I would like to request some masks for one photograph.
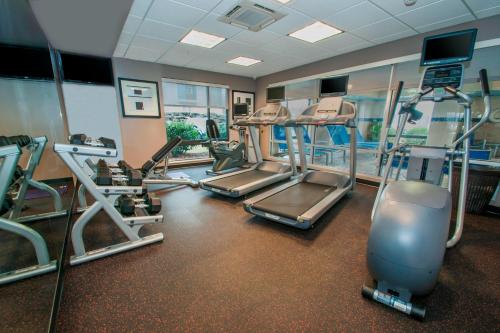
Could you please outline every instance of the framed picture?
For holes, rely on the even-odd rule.
[[[255,109],[255,103],[254,105],[255,97],[255,93],[242,91],[232,90],[232,114],[233,120],[237,116],[244,116],[241,108],[242,104],[247,104],[247,115],[254,113]]]
[[[122,78],[118,78],[122,107],[122,112],[124,117],[156,118],[160,118],[160,106],[158,86],[157,82]]]

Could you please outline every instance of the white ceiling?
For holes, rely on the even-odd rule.
[[[286,14],[284,18],[258,32],[253,32],[216,21],[218,17],[224,14],[238,3],[238,0],[134,0],[134,1],[114,53],[114,57],[119,57],[251,77],[255,78],[341,54],[421,33],[486,17],[500,14],[500,0],[418,0],[413,7],[406,7],[402,0],[292,0],[284,5],[274,0],[254,0],[254,2]],[[319,20],[345,31],[345,32],[313,44],[301,41],[286,35],[316,21]],[[210,50],[177,42],[192,29],[228,38],[223,42]],[[225,62],[238,56],[257,58],[264,62],[248,67],[228,64]]]

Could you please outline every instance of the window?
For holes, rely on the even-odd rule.
[[[183,141],[173,152],[173,160],[193,160],[210,158],[208,148],[201,143],[208,139],[206,132],[206,119],[214,119],[217,123],[221,135],[220,140],[227,140],[228,132],[228,89],[224,87],[198,84],[182,83],[163,80],[164,103],[167,136],[168,140],[178,136],[182,137]]]

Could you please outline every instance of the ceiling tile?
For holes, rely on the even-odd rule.
[[[223,64],[225,61],[224,55],[214,49],[209,49],[183,44],[177,43],[166,52],[158,61],[159,63],[169,64],[177,66],[184,66],[191,62],[195,61],[197,59],[218,59],[219,62]]]
[[[214,48],[214,51],[224,56],[228,60],[238,56],[250,56],[254,48],[249,45],[231,40],[228,40],[223,42]]]
[[[484,10],[486,9],[500,6],[500,1],[496,0],[465,0],[465,1],[470,8],[475,12],[476,11]]]
[[[189,30],[182,28],[173,26],[155,21],[146,19],[142,24],[137,33],[144,36],[148,37],[157,38],[169,41],[176,42],[180,40]]]
[[[393,15],[397,15],[432,3],[439,1],[440,0],[419,0],[412,6],[406,6],[403,0],[370,0],[370,1]]]
[[[130,14],[136,16],[140,17],[144,17],[149,7],[152,2],[152,0],[134,0],[134,1],[130,10]]]
[[[124,31],[122,31],[122,32],[119,39],[118,43],[127,44],[127,45],[131,42],[134,35],[130,33],[128,33]]]
[[[216,57],[197,57],[197,58],[187,64],[186,67],[198,69],[208,70],[214,67],[218,66],[222,66],[226,63],[223,59]]]
[[[126,51],[127,51],[128,45],[129,44],[118,43],[113,54],[114,57],[122,57],[124,56]]]
[[[175,44],[174,42],[171,42],[156,38],[145,37],[145,36],[140,35],[136,35],[132,41],[130,45],[134,47],[146,48],[146,49],[158,51],[162,53],[162,54]]]
[[[471,13],[461,1],[453,0],[443,0],[430,4],[426,5],[402,14],[398,15],[397,18],[414,28],[425,26],[464,15]]]
[[[499,15],[500,13],[500,6],[496,6],[498,7],[494,7],[478,11],[475,12],[475,15],[479,18],[483,18],[495,15]]]
[[[400,39],[412,36],[418,34],[413,30],[406,30],[404,31],[400,31],[393,34],[382,36],[378,38],[371,40],[377,44],[381,44]]]
[[[390,18],[390,15],[368,1],[363,1],[363,2],[343,10],[333,15],[329,16],[324,19],[325,22],[331,24],[335,27],[347,31],[371,24],[375,22]]]
[[[217,20],[219,16],[215,14],[210,13],[199,22],[194,28],[196,30],[207,33],[216,35],[222,37],[229,38],[243,31],[243,29],[234,26],[229,24],[223,23]]]
[[[184,66],[188,63],[200,55],[198,54],[200,53],[192,52],[192,48],[181,44],[176,44],[163,55],[158,61],[158,62],[171,65],[178,66]]]
[[[286,35],[315,22],[315,19],[314,19],[299,12],[290,8],[285,8],[287,9],[282,11],[287,15],[264,29],[282,35]]]
[[[232,38],[232,40],[242,43],[258,46],[268,43],[281,37],[280,35],[268,30],[262,30],[258,32],[248,31],[249,30],[244,30]]]
[[[137,47],[130,46],[127,51],[126,54],[126,58],[137,60],[152,62],[155,62],[162,54],[162,52],[154,50],[150,50],[145,48]]]
[[[304,42],[295,38],[287,36],[280,37],[281,38],[266,44],[261,48],[275,53],[292,55],[295,57],[307,56],[308,54],[316,51],[320,52],[325,51],[314,44]]]
[[[347,32],[334,36],[318,42],[316,43],[318,47],[324,48],[328,50],[335,51],[340,51],[349,47],[356,45],[373,45],[368,42],[362,39]]]
[[[203,1],[197,0],[174,0],[174,1],[194,7],[207,11],[211,11],[220,1],[221,0],[201,0]]]
[[[456,17],[446,20],[426,25],[416,27],[417,30],[422,33],[425,32],[431,31],[442,28],[459,24],[467,22],[474,20],[474,17],[470,14],[466,14],[461,16]]]
[[[303,13],[319,20],[331,15],[342,10],[355,5],[363,1],[364,0],[337,0],[333,1],[317,0],[295,0],[290,3],[289,6]]]
[[[162,0],[155,0],[146,17],[151,19],[180,27],[190,28],[200,20],[207,12],[200,9],[172,1]]]
[[[129,15],[127,18],[123,27],[123,31],[127,32],[128,33],[134,34],[140,26],[142,21],[142,18],[137,16]]]
[[[358,29],[352,30],[352,33],[358,36],[367,40],[373,40],[385,37],[386,36],[395,34],[399,32],[409,30],[408,26],[405,25],[393,18],[388,19],[371,24]]]

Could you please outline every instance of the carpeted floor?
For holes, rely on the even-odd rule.
[[[421,323],[380,305],[363,299],[360,294],[361,285],[369,279],[365,263],[365,251],[370,222],[370,212],[376,192],[375,188],[358,184],[354,193],[342,200],[319,221],[314,229],[307,231],[297,230],[244,213],[240,200],[227,199],[200,189],[182,188],[162,192],[164,224],[144,227],[144,235],[160,231],[165,233],[164,242],[71,268],[67,271],[58,328],[59,332],[344,332],[500,332],[500,218],[468,216],[462,242],[446,253],[445,264],[434,292],[420,302],[426,303],[428,308],[427,320]],[[86,234],[94,248],[123,239],[103,214],[88,225]],[[204,167],[183,171],[197,178],[204,178]]]

